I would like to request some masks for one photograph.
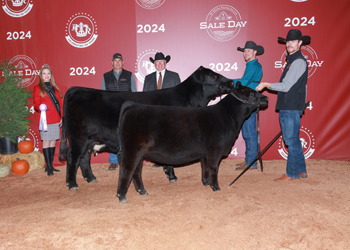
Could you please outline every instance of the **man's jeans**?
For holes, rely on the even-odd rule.
[[[256,112],[253,112],[249,118],[243,123],[242,130],[242,135],[246,145],[245,157],[246,165],[247,166],[254,160],[257,158],[257,141],[256,120]],[[257,161],[256,161],[252,164],[251,168],[257,168]]]
[[[287,164],[286,175],[291,178],[298,179],[300,178],[300,174],[307,174],[305,159],[301,143],[299,136],[300,124],[300,119],[303,112],[299,110],[280,110],[279,115],[280,123],[282,131],[283,139],[288,148],[289,154],[288,152]]]
[[[110,164],[114,164],[112,163],[117,164],[119,163],[118,160],[117,154],[110,153],[110,156],[108,160],[110,163]]]

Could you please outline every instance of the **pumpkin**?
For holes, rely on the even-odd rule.
[[[0,177],[3,177],[8,175],[11,171],[11,164],[0,164]]]
[[[20,153],[24,154],[28,154],[32,152],[33,152],[34,148],[34,146],[33,142],[29,140],[24,140],[26,141],[20,141],[18,144],[18,149]]]
[[[25,160],[17,160],[13,162],[11,166],[11,170],[14,174],[21,175],[26,174],[29,170],[29,163]]]

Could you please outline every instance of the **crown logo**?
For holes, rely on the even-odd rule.
[[[16,66],[17,69],[24,69],[28,68],[28,64],[27,66],[23,61],[19,61],[19,62]]]
[[[72,31],[75,31],[76,32],[76,36],[79,37],[84,37],[88,35],[86,34],[91,34],[91,29],[87,24],[83,24],[81,21],[79,24],[73,24],[72,27]]]
[[[227,20],[231,20],[232,18],[232,16],[229,16],[226,12],[222,11],[219,16],[215,17],[215,20],[220,21],[218,20],[223,20],[223,21]]]
[[[142,67],[146,69],[147,74],[153,73],[155,71],[155,67],[154,64],[146,60],[144,61],[142,61]]]
[[[11,0],[14,7],[18,7],[23,5],[24,2],[25,4],[25,0]]]

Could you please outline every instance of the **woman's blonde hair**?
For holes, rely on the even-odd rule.
[[[50,81],[53,86],[59,91],[61,99],[63,96],[61,92],[54,79],[51,68],[50,67],[48,64],[45,64],[41,67],[39,75],[40,81],[39,79],[40,92],[40,96],[43,97],[45,96],[45,82],[42,76],[42,73],[44,69],[48,69],[49,70],[51,74],[51,78]]]

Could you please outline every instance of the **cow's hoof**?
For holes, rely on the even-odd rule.
[[[165,165],[163,166],[163,170],[167,176],[167,178],[168,178],[170,182],[175,182],[177,181],[177,177],[175,175],[173,166],[169,166]]]
[[[142,190],[137,190],[137,192],[141,195],[148,195],[148,192],[144,189]]]
[[[79,187],[71,187],[70,186],[69,191],[79,191]]]
[[[90,178],[92,179],[85,178],[85,180],[89,183],[94,183],[98,182],[96,178]]]
[[[209,181],[210,180],[206,180],[202,181],[202,182],[204,186],[208,186],[210,184]]]
[[[214,192],[222,191],[221,190],[217,185],[217,187],[213,186],[211,186],[211,187]]]
[[[119,202],[122,203],[127,203],[127,200],[125,196],[123,196],[123,197],[118,194],[116,195],[119,199]]]
[[[178,178],[175,176],[173,177],[169,177],[169,181],[172,182],[177,182]]]

